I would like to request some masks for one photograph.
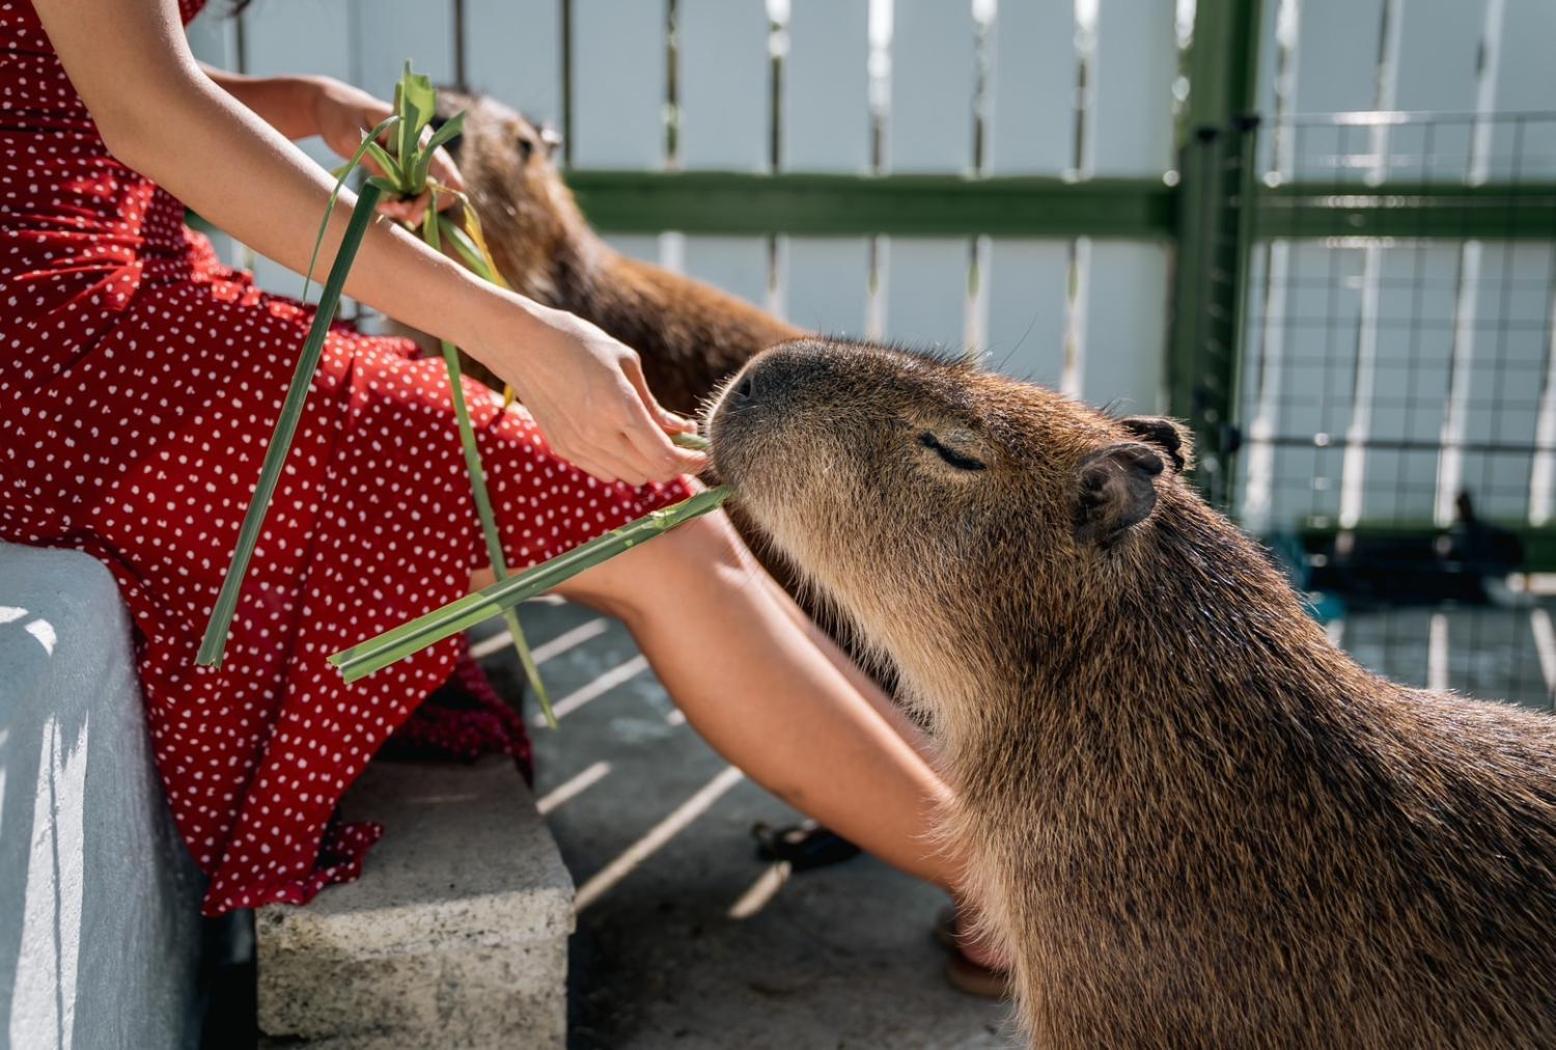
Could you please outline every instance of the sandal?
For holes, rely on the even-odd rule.
[[[859,847],[812,821],[805,821],[799,824],[774,829],[762,821],[752,826],[751,833],[758,843],[757,854],[759,859],[769,862],[787,862],[794,873],[836,864],[853,858],[861,852]]]
[[[946,970],[947,981],[956,989],[972,996],[989,999],[1004,999],[1011,994],[1011,976],[1008,970],[985,966],[970,959],[965,955],[960,945],[958,916],[955,906],[947,906],[940,911],[932,930],[932,937],[951,954]]]
[[[952,954],[945,971],[948,982],[956,989],[966,994],[980,998],[995,1000],[1008,998],[1011,994],[1011,976],[1009,972],[984,966],[969,959],[958,950]]]

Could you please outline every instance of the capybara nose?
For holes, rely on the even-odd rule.
[[[755,386],[752,376],[747,373],[736,386],[733,392],[733,399],[736,403],[749,402],[754,398]]]

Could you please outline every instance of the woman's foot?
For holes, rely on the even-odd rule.
[[[933,938],[951,953],[946,972],[949,983],[960,991],[982,998],[999,999],[1009,996],[1009,962],[982,940],[971,936],[963,929],[956,906],[947,906],[939,915],[933,929]]]

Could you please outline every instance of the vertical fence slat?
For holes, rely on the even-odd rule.
[[[892,23],[890,112],[887,120],[888,166],[894,172],[969,172],[972,160],[973,116],[977,58],[975,26],[967,0],[897,0]]]
[[[788,44],[781,87],[780,163],[787,170],[866,172],[870,166],[870,148],[868,0],[790,0]]]
[[[787,53],[784,57],[780,109],[780,165],[787,170],[861,173],[870,168],[870,148],[868,0],[790,0]],[[787,317],[799,326],[837,334],[865,335],[869,303],[870,251],[867,237],[780,237],[778,291]]]
[[[573,0],[572,123],[572,162],[581,168],[656,169],[663,167],[665,140],[663,109],[666,95],[666,0]]]
[[[976,34],[970,4],[956,0],[897,0],[893,16],[890,105],[887,121],[887,167],[894,172],[970,172],[973,155],[972,129],[976,78]],[[970,243],[962,238],[895,237],[881,239],[881,271],[885,334],[890,338],[951,348],[962,348],[966,335]]]
[[[1130,413],[1159,412],[1164,408],[1164,371],[1169,254],[1164,245],[1099,240],[1091,242],[1089,266],[1086,276],[1084,338],[1081,354],[1080,397],[1094,404],[1117,402]]]
[[[603,237],[611,247],[622,254],[639,260],[660,265],[662,257],[660,237],[650,234],[630,234],[608,233]]]
[[[771,116],[768,40],[770,28],[763,0],[681,0],[678,9],[679,160],[684,168],[763,171],[769,168]],[[770,254],[766,237],[687,236],[685,251],[686,272],[760,305],[766,305]]]
[[[1343,438],[1351,423],[1362,300],[1361,291],[1365,258],[1361,249],[1331,249],[1321,244],[1298,243],[1291,249],[1284,317],[1270,317],[1270,323],[1284,326],[1279,434],[1299,441],[1315,437],[1314,446],[1293,445],[1276,448],[1273,467],[1272,524],[1279,528],[1297,525],[1310,516],[1333,522],[1338,517],[1343,463]]]
[[[462,47],[464,51],[467,86],[472,90],[485,92],[522,111],[532,121],[559,127],[563,120],[561,0],[464,0],[465,6]]]
[[[1411,111],[1466,114],[1475,110],[1487,0],[1460,0],[1446,5],[1403,4],[1393,102],[1396,109]],[[1473,128],[1468,120],[1452,123],[1434,122],[1434,126],[1410,125],[1389,129],[1386,174],[1399,179],[1465,178]],[[1429,147],[1433,156],[1424,155]]]
[[[354,80],[351,44],[352,18],[348,5],[320,0],[310,0],[306,4],[290,5],[267,3],[255,4],[243,14],[244,52],[244,73],[261,76],[303,72],[326,75],[349,81]],[[302,277],[266,257],[255,255],[252,261],[255,284],[270,292],[295,296],[301,291]],[[305,152],[326,169],[341,162],[318,138],[299,143]]]
[[[1069,269],[1070,246],[1068,241],[995,238],[992,242],[985,279],[988,285],[985,347],[989,366],[1018,377],[1059,389],[1065,369],[1065,340],[1068,324],[1067,284]]]
[[[1461,253],[1457,246],[1422,243],[1418,245],[1371,249],[1380,253],[1375,326],[1374,386],[1370,409],[1369,442],[1360,521],[1431,521],[1434,512],[1440,455],[1435,446],[1441,439],[1451,378],[1453,350],[1453,313]]]
[[[453,5],[447,0],[353,0],[358,75],[363,88],[386,100],[391,98],[406,58],[410,59],[416,71],[431,77],[436,84],[451,84],[456,74]]]
[[[882,239],[886,337],[920,346],[933,345],[949,349],[961,349],[965,343],[967,287],[970,247],[966,239],[897,237]]]
[[[1383,0],[1304,0],[1300,7],[1291,113],[1306,114],[1373,109],[1377,101]],[[1305,134],[1304,155],[1294,158],[1297,177],[1343,179],[1361,178],[1367,170],[1338,164],[1339,154],[1356,152],[1368,139],[1368,131],[1310,128]]]
[[[681,0],[678,8],[679,72],[679,154],[683,168],[764,171],[769,168],[771,111],[770,102],[769,23],[763,0]]]
[[[820,238],[792,237],[780,244],[780,278],[785,316],[795,325],[830,334],[860,338],[866,335],[870,257],[868,240],[864,238]]]
[[[1534,457],[1529,450],[1536,437],[1543,380],[1547,365],[1552,257],[1551,245],[1499,243],[1484,245],[1474,313],[1476,331],[1475,364],[1468,372],[1469,386],[1465,404],[1464,441],[1483,448],[1465,450],[1460,485],[1472,495],[1477,513],[1492,518],[1523,519],[1529,514],[1529,484]]]
[[[1551,110],[1556,104],[1556,62],[1552,62],[1552,46],[1556,39],[1556,5],[1547,0],[1505,0],[1494,93],[1495,110],[1507,113]],[[1487,166],[1489,178],[1526,180],[1556,176],[1556,120],[1526,122],[1521,132],[1514,122],[1504,121],[1494,124]]]
[[[988,170],[1002,174],[1058,174],[1074,167],[1075,98],[1077,87],[1076,25],[1072,6],[1065,4],[1039,3],[1006,3],[999,7],[992,25],[992,65],[990,76]]]
[[[989,82],[989,146],[985,165],[990,175],[1057,174],[1075,168],[1074,131],[1078,57],[1075,46],[1076,21],[1070,4],[1005,4],[998,8],[992,26],[992,65]],[[993,237],[984,260],[984,334],[988,364],[1008,374],[1058,388],[1064,376],[1071,241]]]
[[[1087,171],[1097,175],[1140,175],[1162,172],[1173,166],[1172,88],[1178,62],[1174,4],[1162,2],[1138,4],[1107,0],[1099,5],[1085,140]]]
[[[686,237],[684,252],[684,270],[688,275],[715,285],[756,305],[766,308],[769,262],[768,244],[765,238],[700,235]]]

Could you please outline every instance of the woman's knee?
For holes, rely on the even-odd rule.
[[[564,596],[624,620],[666,615],[677,604],[724,587],[750,585],[758,581],[762,571],[725,515],[719,513],[697,519],[578,576],[558,589]]]

